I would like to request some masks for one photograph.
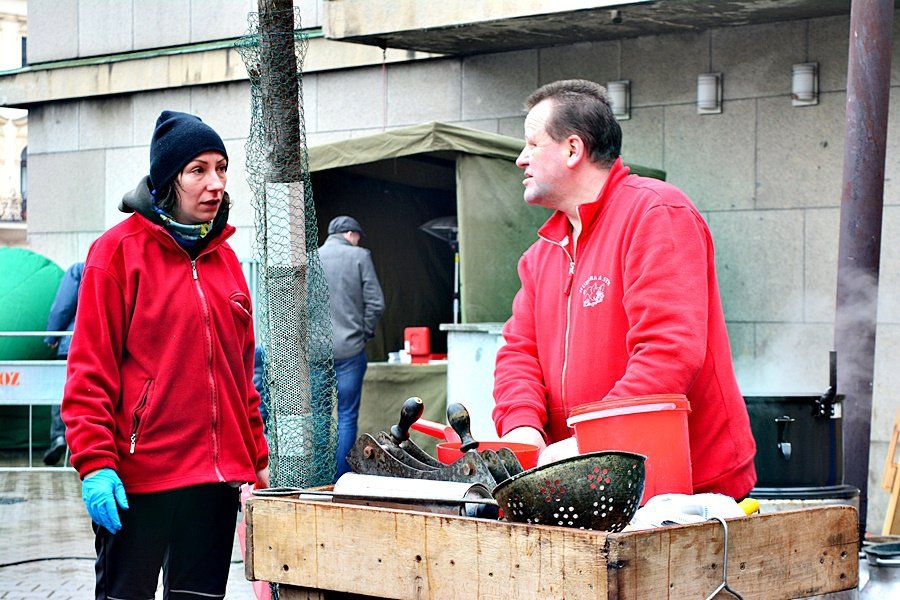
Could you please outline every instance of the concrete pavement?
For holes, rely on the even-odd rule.
[[[93,535],[88,517],[81,499],[80,482],[74,470],[65,467],[13,470],[0,468],[0,579],[0,600],[74,599],[83,600],[94,597],[94,560]],[[244,566],[239,546],[236,541],[226,598],[230,600],[256,600],[251,584],[244,578]],[[160,589],[156,598],[163,597]]]

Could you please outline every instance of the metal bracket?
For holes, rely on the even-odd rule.
[[[727,578],[728,556],[729,549],[728,536],[728,528],[726,522],[721,517],[712,517],[707,521],[712,520],[718,521],[722,526],[724,533],[724,547],[723,570],[722,582],[719,585],[705,600],[710,600],[716,596],[722,591],[726,591],[739,600],[743,600],[742,596],[731,588],[728,584]]]

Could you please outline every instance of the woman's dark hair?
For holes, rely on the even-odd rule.
[[[168,214],[171,215],[177,203],[177,196],[174,188],[175,184],[175,180],[172,180],[156,193],[156,203],[159,208]]]
[[[527,111],[542,101],[549,99],[555,103],[546,127],[546,131],[554,141],[560,142],[570,135],[577,135],[585,143],[591,161],[605,167],[609,167],[621,153],[622,131],[614,116],[605,88],[598,84],[587,80],[575,79],[557,81],[544,85],[529,95],[525,103]]]

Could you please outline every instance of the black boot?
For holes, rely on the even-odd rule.
[[[50,446],[43,456],[44,465],[51,466],[57,465],[59,461],[66,449],[66,442],[64,436],[58,436],[52,441]]]

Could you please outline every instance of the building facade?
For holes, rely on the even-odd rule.
[[[499,15],[510,25],[503,31],[473,39],[433,36],[448,43],[436,48],[389,32],[426,30],[433,25],[416,23],[415,0],[362,0],[302,0],[295,3],[310,38],[303,79],[305,124],[310,147],[434,120],[520,138],[523,133],[523,98],[542,83],[564,78],[630,82],[630,118],[622,121],[625,160],[661,170],[691,197],[708,221],[715,239],[719,280],[741,386],[745,393],[824,392],[829,382],[828,352],[833,348],[849,28],[849,3],[791,2],[810,7],[809,12],[751,22],[689,14],[688,2],[669,2],[701,26],[675,22],[667,29],[638,26],[617,35],[606,32],[610,23],[629,27],[630,3],[580,2],[576,23],[601,20],[596,40],[570,23],[549,45],[532,29],[540,14],[527,24],[531,47],[509,46],[518,18],[528,17],[529,8],[551,4],[535,0],[516,3],[518,13]],[[244,65],[232,46],[257,6],[252,0],[172,0],[149,3],[138,0],[29,0],[28,5],[28,67],[0,72],[0,103],[28,110],[28,246],[64,266],[83,257],[94,238],[119,219],[118,200],[147,170],[149,142],[155,119],[162,108],[198,113],[224,136],[233,165],[242,166],[250,123],[250,89]],[[889,497],[879,486],[900,384],[900,276],[900,125],[895,117],[888,130],[869,493],[868,530],[879,532]],[[249,187],[241,168],[231,168],[232,222],[240,229],[233,244],[240,256],[252,257],[254,230]],[[797,106],[792,100],[792,65],[812,63],[817,67],[817,103]],[[721,112],[698,112],[698,74],[721,74]],[[892,65],[892,93],[900,83],[900,62],[895,42]],[[368,7],[369,23],[354,23],[350,8]],[[508,3],[483,2],[480,10],[507,8]],[[634,18],[653,8],[636,2]],[[900,114],[896,93],[891,102],[891,115]],[[557,23],[559,15],[543,14],[543,23]],[[466,31],[437,23],[435,31]],[[435,8],[428,18],[451,20]],[[390,31],[362,31],[386,24]]]
[[[26,244],[25,211],[27,155],[27,111],[19,108],[0,107],[0,244],[22,246]],[[19,68],[25,64],[25,40],[27,35],[26,0],[0,0],[0,71]]]

